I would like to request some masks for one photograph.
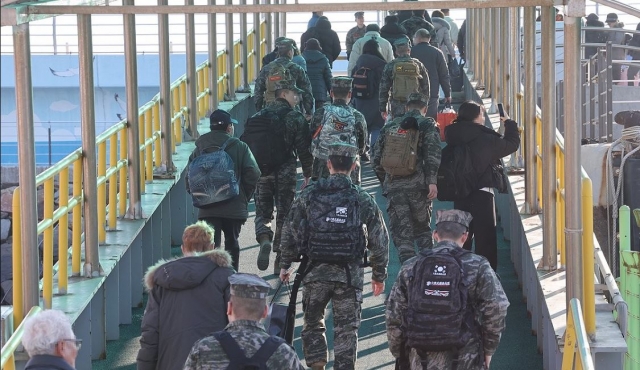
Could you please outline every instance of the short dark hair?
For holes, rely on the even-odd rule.
[[[210,130],[213,131],[226,131],[229,126],[231,123],[227,124],[218,124],[210,125]]]
[[[475,120],[482,112],[482,107],[479,103],[469,100],[462,103],[458,109],[458,115],[456,120],[461,121],[468,121],[470,122]]]
[[[411,101],[406,104],[406,110],[408,111],[414,109],[420,110],[426,106],[428,106],[419,101]]]
[[[333,94],[334,98],[339,99],[346,99],[347,96],[351,90],[345,89],[332,89]]]
[[[426,11],[422,10],[418,9],[419,10],[412,10],[412,14],[417,16],[424,17],[424,12]]]
[[[380,28],[378,24],[372,23],[373,24],[368,24],[366,27],[366,32],[368,32],[372,31],[379,32],[380,30]]]
[[[385,24],[397,23],[399,22],[399,18],[395,15],[390,15],[385,17]]]
[[[330,155],[327,160],[330,161],[335,171],[342,172],[350,172],[353,164],[356,158],[343,156]]]
[[[443,12],[439,10],[434,10],[431,15],[432,18],[436,17],[440,18],[444,18],[444,16],[445,16]]]
[[[266,299],[262,299],[246,298],[231,295],[230,300],[232,302],[233,312],[238,318],[256,321],[259,321],[262,317],[266,303]]]
[[[275,97],[278,98],[283,96],[281,95],[283,95],[289,90],[285,89],[278,89],[276,90],[275,91]]]
[[[456,222],[443,221],[436,225],[436,231],[438,235],[441,239],[452,240],[456,240],[460,238],[468,230],[465,226],[460,224]]]

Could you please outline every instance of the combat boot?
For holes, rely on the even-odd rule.
[[[259,236],[258,241],[260,247],[259,252],[257,260],[257,265],[260,271],[264,271],[268,268],[269,264],[270,254],[272,245],[269,236],[265,234]]]

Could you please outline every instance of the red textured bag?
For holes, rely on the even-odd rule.
[[[445,141],[445,128],[452,123],[457,118],[457,114],[450,104],[446,104],[443,110],[439,111],[437,115],[437,124],[439,128],[440,133],[441,141]]]

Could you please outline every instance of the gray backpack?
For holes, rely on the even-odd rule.
[[[357,139],[355,129],[355,117],[351,110],[346,106],[327,105],[323,106],[324,112],[323,120],[321,125],[314,134],[312,140],[311,149],[312,155],[316,158],[326,160],[328,159],[328,151],[329,145],[338,142],[342,142],[350,144],[357,147]]]

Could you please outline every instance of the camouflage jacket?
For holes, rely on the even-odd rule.
[[[398,63],[412,60],[418,64],[420,71],[420,76],[422,77],[419,81],[419,92],[426,96],[430,96],[430,82],[427,71],[423,64],[417,59],[413,58],[408,55],[402,55],[404,56],[399,56],[391,62],[387,63],[383,70],[379,91],[379,106],[380,112],[387,112],[387,104],[390,99],[390,93],[393,85],[395,65]]]
[[[425,19],[421,17],[414,15],[401,23],[401,26],[405,28],[407,36],[412,40],[414,35],[417,30],[422,28],[428,31],[431,35],[431,39],[435,40],[436,35],[436,31],[434,25]]]
[[[348,109],[353,113],[355,120],[355,126],[357,141],[358,152],[360,155],[364,153],[366,149],[367,128],[367,124],[363,114],[351,106],[347,104],[345,100],[340,99],[336,99],[333,104],[342,106]],[[310,129],[311,135],[315,135],[316,133],[321,127],[323,123],[325,110],[324,107],[319,107],[314,113],[310,125]]]
[[[403,116],[396,119],[383,127],[378,138],[373,159],[373,166],[378,178],[385,178],[383,186],[384,192],[396,190],[419,190],[428,189],[428,184],[437,184],[437,172],[440,164],[441,154],[441,146],[439,132],[435,125],[435,121],[430,117],[423,117],[418,110],[411,110]],[[412,175],[400,177],[393,177],[385,173],[384,169],[381,165],[382,156],[385,146],[385,135],[389,130],[396,129],[405,117],[416,117],[419,126],[418,129],[420,137],[418,143],[417,163],[416,172]]]
[[[372,279],[379,282],[384,282],[387,276],[389,236],[381,211],[372,196],[358,186],[359,193],[359,210],[361,222],[366,226],[367,244],[369,262],[372,268]],[[282,230],[280,268],[289,268],[294,260],[298,255],[298,243],[304,242],[299,239],[297,231],[302,220],[306,220],[312,192],[318,186],[325,186],[336,189],[343,189],[351,186],[352,182],[349,176],[345,174],[336,174],[306,187],[295,200],[288,214]],[[315,265],[306,276],[303,283],[319,281],[327,281],[348,283],[345,267],[324,263]],[[364,270],[361,266],[362,260],[349,264],[351,275],[351,285],[359,289],[363,289]]]
[[[215,337],[208,336],[195,342],[184,366],[184,370],[218,370],[227,369],[230,362],[227,355]],[[251,358],[269,337],[264,328],[259,322],[248,320],[238,320],[228,324],[224,330],[228,332],[238,344],[243,351],[246,357]],[[294,349],[287,344],[283,342],[265,364],[267,369],[274,370],[290,369],[295,370],[302,370],[304,369]]]
[[[348,54],[351,52],[353,46],[356,41],[357,40],[365,35],[366,31],[366,27],[364,25],[361,29],[357,26],[351,29],[347,32],[345,44],[346,44],[346,50]]]
[[[284,118],[285,130],[286,134],[285,141],[287,147],[291,148],[300,160],[302,167],[304,177],[310,177],[312,171],[313,157],[310,152],[310,141],[309,126],[303,114],[293,108]],[[278,98],[270,103],[262,110],[258,113],[265,111],[277,112],[285,108],[290,106],[286,99]]]
[[[305,112],[310,115],[313,111],[314,100],[309,79],[304,69],[295,63],[291,59],[284,57],[280,57],[262,68],[256,80],[254,93],[256,110],[261,110],[265,105],[264,95],[266,92],[266,80],[273,65],[275,63],[286,65],[295,81],[298,88],[302,90],[302,104]]]
[[[483,257],[472,253],[467,253],[461,259],[465,269],[465,281],[468,287],[469,296],[468,302],[473,308],[476,319],[478,332],[459,353],[458,369],[464,369],[479,370],[484,369],[484,355],[493,355],[497,348],[505,325],[505,319],[509,302],[500,282],[487,260]],[[418,257],[406,261],[402,267],[388,297],[386,305],[386,325],[390,351],[394,357],[399,358],[403,350],[402,346],[403,341],[402,318],[408,307],[408,296],[410,277]],[[427,356],[428,370],[451,369],[452,361],[450,352],[429,352]],[[412,350],[410,355],[411,369],[423,369],[419,356]],[[440,241],[433,249],[437,250],[443,248],[460,248],[452,241]]]

